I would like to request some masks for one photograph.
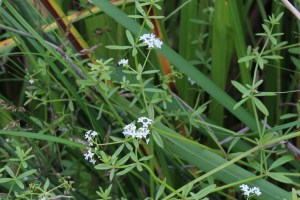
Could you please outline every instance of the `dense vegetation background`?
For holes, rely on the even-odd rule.
[[[0,149],[1,153],[0,176],[0,192],[3,199],[61,199],[65,198],[84,199],[238,199],[300,199],[299,167],[300,155],[299,124],[300,106],[299,102],[300,42],[300,1],[291,0],[288,8],[283,4],[289,1],[269,0],[143,0],[139,1],[127,0],[0,0]]]

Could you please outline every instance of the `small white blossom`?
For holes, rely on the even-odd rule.
[[[89,147],[87,151],[85,154],[84,152],[85,160],[90,160],[88,161],[94,164],[96,163],[96,160],[94,158],[95,153],[92,152],[92,148],[89,148],[92,147],[96,144],[96,142],[95,138],[98,134],[97,132],[92,130],[88,130],[88,132],[87,130],[84,136]],[[96,148],[95,147],[93,151],[95,151],[98,149]]]
[[[33,84],[35,81],[32,79],[31,78],[28,82],[31,84]]]
[[[97,160],[92,159],[89,161],[95,165],[96,161]]]
[[[146,137],[150,134],[150,131],[148,127],[153,123],[153,120],[150,119],[146,117],[141,117],[139,118],[138,118],[137,122],[142,123],[142,127],[141,127],[137,129],[137,128],[134,123],[131,123],[125,126],[122,133],[123,133],[125,137],[126,135],[130,136],[134,138],[142,139],[142,138],[146,139],[146,141],[147,145],[150,140]]]
[[[150,140],[150,138],[147,138],[146,140],[146,144],[149,144]]]
[[[192,86],[193,85],[195,84],[195,81],[189,77],[188,76],[188,80]]]
[[[132,123],[130,124],[129,124],[124,127],[123,134],[126,135],[132,135],[130,136],[135,137],[136,130],[136,126]]]
[[[249,188],[249,186],[245,184],[243,184],[239,186],[244,193],[244,195],[248,197],[252,195],[252,194],[255,195],[259,196],[263,193],[261,193],[259,188],[257,187]]]
[[[97,137],[98,133],[94,131],[92,131],[91,136],[95,137],[96,135]]]
[[[85,133],[85,138],[87,141],[89,146],[93,146],[93,144],[94,138],[99,134],[95,131],[90,130]]]
[[[125,66],[128,65],[128,59],[121,59],[118,64],[121,65]]]
[[[150,33],[152,34],[145,34],[141,36],[140,37],[139,41],[141,41],[149,46],[147,47],[149,48],[155,48],[153,47],[161,48],[161,47],[163,43],[160,39],[156,38],[154,34]]]
[[[91,152],[91,148],[89,148],[87,153],[84,154],[85,158],[85,160],[86,160],[90,159],[88,158],[93,159],[94,153]]]
[[[138,117],[138,122],[139,122],[143,123],[143,127],[147,127],[146,128],[150,125],[152,124],[153,120],[150,119],[146,117],[140,117],[139,119]]]
[[[257,187],[253,187],[253,192],[258,196],[262,195],[261,194],[260,189]]]
[[[39,200],[46,200],[46,197],[44,196]]]
[[[154,46],[160,49],[161,49],[161,47],[163,43],[161,40],[157,39],[155,39],[154,42]]]

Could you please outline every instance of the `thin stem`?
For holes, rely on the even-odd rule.
[[[160,184],[165,186],[168,189],[174,193],[171,194],[175,194],[177,195],[182,199],[187,199],[179,193],[179,192],[169,185],[163,181],[158,178],[157,177],[151,169],[146,165],[142,163],[141,164],[142,166],[147,169],[150,174],[154,179],[154,180]]]
[[[250,178],[244,179],[243,180],[232,183],[219,187],[215,188],[213,191],[213,192],[217,192],[225,189],[228,188],[235,187],[233,186],[239,185],[243,183],[245,183],[256,180],[263,178],[267,176],[266,174],[261,174],[263,175],[255,176]]]
[[[257,111],[253,98],[253,96],[251,96],[251,103],[253,108],[254,114],[255,119],[258,130],[259,136],[261,140],[262,137],[261,128],[259,120]]]
[[[15,184],[15,180],[18,176],[19,172],[21,168],[21,162],[18,167],[17,171],[14,177],[13,176],[14,181],[11,186],[6,198],[7,200],[10,195]]]
[[[225,163],[224,164],[217,167],[203,175],[199,177],[188,183],[189,184],[194,184],[206,178],[211,176],[221,170],[228,166],[229,166],[240,160],[245,157],[249,155],[263,147],[264,146],[257,146],[243,153],[231,160]],[[164,198],[163,200],[166,200],[174,196],[174,193],[171,193],[171,194]],[[179,192],[180,192],[187,186],[185,185],[183,186],[176,191]]]

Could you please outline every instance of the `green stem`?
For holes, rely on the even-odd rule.
[[[249,155],[263,147],[259,145],[243,153],[231,160],[225,163],[224,164],[217,167],[203,175],[199,177],[188,183],[189,184],[194,184],[201,181],[202,180],[206,178],[211,176],[219,171],[224,169],[226,167],[235,163],[236,162]],[[171,193],[166,197],[162,200],[166,200],[174,196],[174,193]],[[183,186],[176,191],[179,192],[180,192],[187,186],[185,185]]]
[[[243,180],[232,183],[219,187],[215,188],[213,191],[213,192],[217,192],[223,190],[227,188],[230,188],[235,186],[238,185],[252,181],[257,180],[268,176],[265,174],[261,174],[263,175],[255,176],[250,178],[244,179]]]
[[[150,193],[152,198],[154,199],[154,194],[155,190],[154,179],[150,178]],[[150,148],[150,152],[149,154],[154,156],[155,152],[154,151],[154,143],[153,138],[151,135]],[[149,162],[151,171],[154,171],[155,170],[154,166],[154,162],[155,158],[151,159]]]
[[[253,97],[251,94],[251,101],[254,113],[255,119],[257,126],[260,139],[262,138],[261,128],[260,123],[258,116],[257,110],[253,99]]]
[[[11,186],[7,196],[6,199],[8,200],[9,197],[15,184],[15,180],[18,176],[19,172],[21,168],[21,162],[18,167],[17,171],[14,177],[13,178],[14,181]]]
[[[147,169],[150,174],[154,179],[154,180],[160,184],[165,186],[165,187],[171,191],[172,191],[172,194],[176,194],[177,195],[182,199],[187,199],[179,193],[179,192],[169,185],[163,181],[158,178],[157,177],[151,169],[146,165],[142,163],[141,164],[142,166]]]

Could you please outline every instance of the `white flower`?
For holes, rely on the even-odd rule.
[[[138,122],[139,122],[143,123],[143,127],[147,127],[146,128],[150,125],[152,124],[153,120],[150,119],[146,117],[140,117],[139,119],[138,117]]]
[[[244,184],[243,184],[238,187],[241,187],[241,190],[246,191],[250,190],[249,189],[249,186]]]
[[[85,158],[85,160],[86,160],[90,159],[88,158],[93,159],[94,153],[91,152],[91,148],[89,148],[87,153],[84,154]]]
[[[133,137],[135,137],[136,130],[136,126],[132,123],[130,124],[129,124],[124,127],[123,134],[125,135],[129,135]]]
[[[192,86],[193,85],[195,84],[195,81],[189,77],[188,76],[188,80]]]
[[[146,117],[141,117],[136,121],[143,124],[142,127],[141,127],[137,129],[137,128],[134,123],[131,123],[125,126],[122,133],[124,134],[124,136],[128,135],[134,138],[142,139],[142,138],[146,139],[146,143],[148,144],[149,140],[147,137],[150,133],[150,130],[148,128],[153,122],[154,121]]]
[[[254,187],[253,190],[254,193],[258,196],[259,196],[263,193],[261,193],[259,188],[258,187]]]
[[[94,145],[95,143],[96,145],[96,140],[94,139],[98,134],[97,132],[92,130],[88,130],[87,132],[86,130],[85,136],[84,136],[86,140],[89,147],[93,147]],[[94,158],[95,153],[92,152],[92,148],[88,148],[88,150],[85,154],[84,152],[85,160],[89,160],[91,163],[95,164],[96,162],[96,160]],[[96,149],[98,148],[94,148],[94,151],[98,150]]]
[[[260,189],[257,187],[249,188],[249,186],[245,184],[243,184],[239,186],[244,193],[244,195],[248,197],[253,194],[259,196],[263,193],[260,192]]]
[[[95,136],[96,136],[99,134],[95,131],[90,130],[85,133],[85,138],[87,141],[89,146],[93,146]]]
[[[31,84],[33,84],[35,81],[32,79],[31,78],[28,82]]]
[[[139,41],[141,41],[149,46],[147,47],[149,48],[155,48],[153,47],[161,48],[161,47],[163,43],[160,39],[156,38],[154,34],[150,33],[152,34],[145,34],[141,36],[140,37]]]
[[[155,46],[160,49],[161,49],[161,47],[163,43],[161,40],[157,39],[155,39],[154,42],[154,46]]]
[[[46,200],[46,197],[44,196],[39,200]]]
[[[96,154],[92,153],[92,149],[90,148],[87,150],[89,151],[84,154],[85,158],[85,160],[89,160],[91,163],[95,164],[96,162],[95,158],[94,160],[94,155]]]
[[[147,135],[151,133],[150,132],[147,128],[143,127],[142,127],[138,129],[136,133],[136,137],[139,138],[145,138],[146,140]]]
[[[97,160],[92,159],[89,161],[95,165],[96,161]]]
[[[121,59],[118,64],[121,65],[125,66],[128,65],[128,59]]]
[[[98,135],[98,133],[94,131],[91,133],[91,137],[92,136],[94,137]]]

